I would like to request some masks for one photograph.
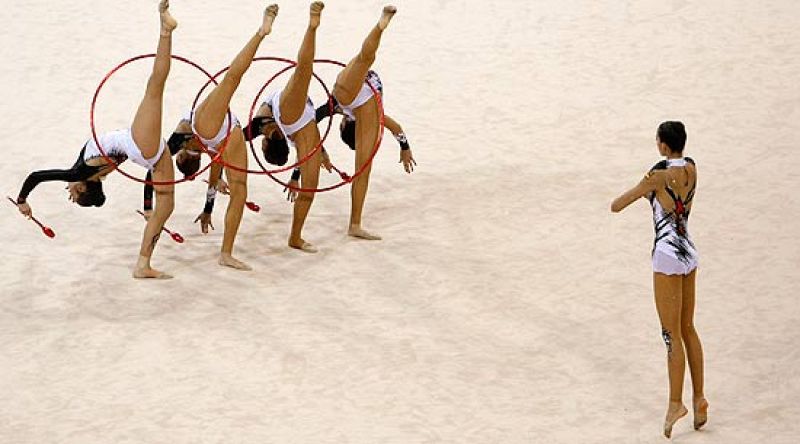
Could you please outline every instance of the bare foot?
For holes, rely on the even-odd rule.
[[[673,426],[678,420],[686,415],[688,411],[682,403],[678,402],[670,402],[664,425],[664,436],[670,439],[671,435]]]
[[[164,272],[162,272],[154,269],[150,267],[144,267],[142,268],[136,268],[133,273],[133,277],[137,279],[170,279],[174,277]]]
[[[161,0],[159,4],[159,8],[161,24],[161,36],[169,36],[172,32],[178,25],[177,21],[172,17],[169,11],[169,0]]]
[[[388,5],[383,8],[382,16],[379,20],[378,25],[379,29],[384,30],[387,28],[389,23],[397,11],[396,6]]]
[[[348,235],[354,237],[367,240],[380,240],[383,239],[379,236],[371,233],[363,229],[359,226],[350,226],[348,231]]]
[[[309,253],[317,253],[318,249],[310,243],[300,238],[298,241],[289,240],[288,245],[289,247],[303,251]]]
[[[229,254],[225,253],[221,253],[218,260],[219,265],[230,267],[239,270],[246,271],[250,271],[253,269],[243,262],[238,260],[234,258]]]
[[[325,6],[323,2],[319,1],[314,1],[310,6],[310,13],[309,28],[315,29],[319,26],[321,17],[321,13]]]
[[[279,9],[278,4],[272,4],[267,7],[264,13],[262,26],[259,28],[258,35],[262,37],[270,34],[272,25],[278,13]]]
[[[694,429],[699,430],[706,424],[707,420],[707,413],[709,404],[705,398],[699,398],[694,401]]]

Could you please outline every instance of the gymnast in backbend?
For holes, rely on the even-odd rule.
[[[315,109],[308,95],[308,91],[312,75],[315,50],[316,32],[321,20],[321,13],[324,8],[323,2],[316,1],[310,4],[308,25],[297,56],[297,65],[283,90],[272,92],[267,96],[256,114],[257,130],[251,126],[246,132],[252,137],[263,134],[262,149],[268,162],[280,165],[285,164],[288,158],[289,148],[287,141],[295,146],[298,157],[303,158],[318,145],[321,139],[315,119]],[[295,202],[293,221],[288,242],[289,247],[309,252],[317,252],[316,248],[302,238],[301,231],[313,201],[314,193],[302,192]],[[303,173],[303,188],[317,188],[320,163],[320,153],[318,152],[300,166]]]
[[[105,153],[118,164],[128,159],[148,170],[155,181],[168,183],[174,179],[174,171],[170,156],[164,152],[166,144],[161,135],[161,122],[164,88],[170,70],[172,33],[178,24],[169,12],[169,0],[159,2],[160,34],[154,64],[142,99],[130,127],[99,135],[98,139]],[[32,216],[32,209],[27,199],[32,190],[40,183],[50,181],[68,181],[69,199],[83,207],[102,206],[106,200],[101,180],[114,169],[103,156],[94,139],[89,139],[83,147],[73,167],[68,170],[42,170],[31,173],[24,182],[17,198],[17,205],[23,215]],[[134,278],[170,278],[167,274],[152,268],[150,263],[151,257],[163,226],[174,209],[174,185],[156,185],[155,189],[157,206],[145,227],[138,260],[133,273]]]
[[[241,127],[235,117],[228,110],[231,100],[245,73],[250,66],[261,42],[271,32],[272,24],[279,10],[278,6],[273,4],[267,7],[264,12],[261,26],[234,59],[222,80],[196,108],[194,112],[183,119],[170,139],[176,156],[176,163],[180,171],[187,175],[192,175],[199,169],[201,148],[192,139],[191,133],[196,134],[213,155],[220,146],[226,146],[221,158],[227,163],[241,169],[247,169],[247,152]],[[225,228],[218,264],[241,270],[251,270],[248,265],[232,256],[234,242],[241,220],[247,196],[247,173],[225,166],[231,196],[226,213]],[[209,195],[216,188],[221,166],[217,164],[212,166],[209,178]],[[198,217],[204,229],[210,223],[210,214],[205,211]]]
[[[352,128],[356,158],[356,171],[360,169],[369,158],[378,136],[379,122],[379,111],[371,89],[366,82],[370,81],[377,90],[383,89],[376,75],[368,77],[368,72],[375,59],[381,36],[397,10],[394,6],[387,6],[383,9],[381,17],[364,41],[361,50],[338,75],[333,91],[336,107],[353,122],[358,121],[358,125],[353,124]],[[362,174],[354,179],[351,191],[352,202],[350,223],[348,234],[355,237],[376,240],[381,238],[361,228],[361,218],[371,166],[368,165]],[[301,239],[301,233],[314,193],[290,193],[290,200],[296,196],[295,211],[289,243],[292,247],[301,248],[307,251],[317,251]],[[288,155],[288,149],[279,152],[273,148],[270,136],[274,130],[267,122],[254,120],[255,128],[251,128],[251,135],[265,135],[262,145],[265,156],[271,164],[284,164]],[[318,183],[319,165],[330,165],[327,155],[323,152],[321,161],[316,156],[304,164],[293,175],[293,185],[297,185],[297,179],[302,178],[302,188],[316,188]],[[401,147],[410,148],[399,125],[389,117],[386,121],[390,130],[402,138]],[[409,149],[401,151],[401,161],[408,172],[412,171],[415,164],[411,151]],[[269,113],[265,102],[256,114],[256,118],[265,118]],[[302,158],[309,151],[298,149],[298,158]],[[318,119],[315,111],[308,119]],[[310,66],[306,84],[306,91],[310,76]],[[305,108],[311,107],[310,100]],[[318,118],[325,117],[323,112]],[[313,146],[318,144],[318,137]],[[315,124],[314,131],[318,134]],[[321,108],[328,108],[327,104]]]

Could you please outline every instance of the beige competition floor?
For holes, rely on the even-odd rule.
[[[285,248],[291,211],[278,186],[262,176],[250,176],[250,199],[262,206],[261,213],[246,212],[235,252],[256,270],[245,274],[216,266],[226,197],[218,198],[214,232],[204,237],[192,222],[203,206],[203,182],[179,185],[176,210],[168,224],[188,239],[181,246],[163,237],[153,261],[177,277],[170,282],[140,282],[129,278],[141,238],[140,186],[115,173],[104,183],[109,200],[103,209],[82,209],[67,202],[63,184],[42,184],[30,198],[35,214],[58,231],[55,240],[46,239],[7,202],[0,209],[0,441],[4,443],[658,443],[667,394],[665,355],[652,297],[649,257],[652,235],[649,207],[642,200],[620,215],[611,215],[608,203],[656,162],[654,130],[663,119],[683,119],[690,135],[686,153],[696,159],[701,179],[690,226],[701,254],[696,322],[705,348],[710,421],[704,432],[692,432],[690,417],[675,426],[675,443],[794,443],[800,434],[800,314],[798,272],[800,265],[800,172],[800,4],[793,0],[435,0],[398,0],[399,13],[385,34],[375,67],[385,82],[386,111],[405,126],[420,167],[411,177],[401,171],[396,143],[388,137],[375,162],[364,224],[385,237],[374,244],[345,237],[350,193],[345,189],[317,196],[305,235],[322,249],[314,256]],[[3,1],[0,14],[2,190],[13,197],[30,170],[70,166],[87,137],[90,99],[105,72],[126,58],[155,50],[157,26],[156,1],[77,1]],[[172,10],[180,25],[174,36],[174,53],[190,57],[212,71],[225,66],[257,27],[265,1],[172,0]],[[378,16],[382,3],[374,0],[329,0],[318,35],[317,57],[348,60]],[[122,70],[101,93],[97,120],[100,131],[128,125],[143,88],[149,61]],[[258,54],[294,57],[306,22],[307,2],[283,2],[275,27]],[[170,132],[203,82],[203,76],[176,61],[168,85],[163,125]],[[280,65],[257,62],[244,81],[231,108],[244,119],[259,87]],[[328,146],[337,164],[352,171],[352,156],[333,130]],[[319,74],[332,85],[336,70],[320,65]],[[324,92],[314,83],[310,94],[319,103]]]

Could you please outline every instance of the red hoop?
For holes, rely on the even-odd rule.
[[[261,168],[261,170],[253,170],[233,165],[227,162],[222,158],[216,159],[214,161],[232,170],[246,173],[260,175],[283,172],[296,167],[308,161],[316,152],[320,150],[330,131],[333,122],[329,122],[325,132],[319,144],[310,152],[304,157],[293,164],[273,170],[269,170],[261,163],[250,139],[249,143],[251,151],[257,163]],[[264,56],[266,57],[256,57],[252,61],[276,61],[283,62],[289,65],[274,74],[260,90],[254,101],[249,113],[247,123],[248,130],[253,131],[249,126],[252,119],[259,97],[270,83],[282,74],[296,66],[296,62],[286,58]],[[322,86],[329,98],[331,97],[330,91],[324,81],[317,74],[313,73],[312,74]],[[193,111],[199,97],[212,81],[210,79],[200,90],[197,95],[193,104]],[[229,70],[231,66],[227,66],[215,74],[211,79],[215,79],[220,75]],[[333,108],[331,99],[329,99],[331,109]]]
[[[100,92],[105,84],[113,74],[123,67],[135,61],[147,58],[153,58],[157,54],[146,54],[131,58],[121,63],[111,70],[103,79],[96,90],[92,100],[90,111],[90,125],[92,136],[102,156],[107,163],[113,166],[111,171],[115,170],[124,176],[139,183],[147,184],[155,186],[160,185],[172,185],[192,180],[210,168],[214,161],[221,156],[227,144],[220,149],[218,153],[207,166],[199,170],[195,173],[182,179],[170,181],[154,181],[141,179],[130,174],[119,168],[119,164],[109,157],[99,141],[96,132],[94,117],[96,103]],[[171,58],[193,66],[204,74],[210,79],[209,83],[212,82],[216,84],[216,76],[212,77],[206,70],[194,62],[186,58],[171,54]],[[202,142],[198,140],[203,149],[209,153],[208,149]],[[228,134],[230,134],[231,124],[231,119],[229,119]]]
[[[307,188],[295,187],[288,184],[275,177],[271,173],[266,173],[270,178],[277,183],[282,185],[287,188],[299,192],[312,192],[312,193],[329,191],[340,187],[351,182],[365,171],[368,166],[370,166],[380,147],[384,131],[385,117],[380,93],[375,89],[371,83],[366,82],[367,86],[372,90],[379,112],[379,130],[375,145],[371,154],[364,164],[351,176],[349,176],[335,168],[342,178],[342,181],[334,185],[323,188]],[[325,63],[338,65],[343,67],[347,65],[337,61],[325,59],[315,59],[314,63]],[[333,118],[333,111],[329,117],[329,129]],[[329,93],[329,107],[332,107],[332,98]]]
[[[212,164],[218,162],[224,164],[222,157],[222,154],[228,146],[231,133],[233,129],[233,115],[229,107],[226,112],[228,119],[228,124],[225,138],[222,146],[216,155],[212,155],[209,148],[204,144],[199,135],[194,130],[194,123],[195,109],[202,94],[211,83],[218,84],[215,79],[229,70],[230,66],[229,66],[217,72],[212,76],[208,76],[209,80],[203,85],[194,98],[190,112],[190,127],[192,131],[192,136],[200,146],[202,151],[212,157],[211,162]]]
[[[384,130],[384,116],[382,102],[379,93],[371,84],[367,83],[376,98],[377,105],[379,109],[379,134],[374,148],[370,156],[364,164],[353,176],[349,176],[345,173],[339,172],[342,181],[334,185],[323,188],[301,188],[292,186],[276,178],[273,174],[287,171],[305,163],[320,150],[329,134],[332,125],[333,107],[333,99],[329,89],[325,83],[316,73],[312,73],[324,89],[329,99],[328,103],[331,110],[331,116],[325,132],[317,146],[303,157],[293,164],[272,170],[267,169],[259,158],[251,138],[248,142],[252,153],[261,171],[244,168],[229,164],[222,158],[214,161],[233,170],[250,174],[266,174],[274,181],[290,189],[301,192],[320,192],[329,191],[340,187],[350,182],[365,171],[373,160],[380,146]],[[283,62],[289,65],[272,76],[260,89],[252,104],[248,115],[247,126],[248,130],[252,132],[251,122],[261,95],[268,86],[278,77],[287,71],[296,66],[296,62],[289,59],[277,57],[256,57],[252,61],[276,61]],[[325,63],[338,65],[342,67],[347,65],[337,61],[325,59],[315,59],[314,63]],[[214,78],[227,71],[229,66],[214,74]],[[210,80],[200,90],[198,97],[210,83]],[[247,134],[247,138],[253,135]]]
[[[293,165],[272,170],[268,170],[261,162],[253,146],[252,137],[249,141],[250,148],[258,164],[263,171],[256,174],[266,174],[275,182],[295,191],[302,192],[323,192],[336,189],[350,182],[364,172],[376,155],[381,143],[384,129],[384,116],[382,102],[378,91],[367,81],[367,84],[373,92],[379,111],[379,134],[374,148],[370,156],[364,164],[353,176],[349,176],[345,173],[339,172],[342,179],[340,183],[324,188],[304,188],[292,186],[273,176],[273,174],[286,171],[307,162],[323,145],[330,131],[333,118],[333,97],[325,84],[317,75],[313,74],[322,85],[328,96],[328,102],[330,110],[330,118],[324,135],[316,147]],[[279,72],[267,81],[260,89],[252,104],[248,118],[248,122],[252,121],[253,116],[256,106],[263,91],[281,74],[296,65],[296,62],[281,58],[265,57],[255,59],[275,60],[293,64]],[[323,59],[315,59],[313,63],[326,63],[346,67],[344,63],[333,60]]]

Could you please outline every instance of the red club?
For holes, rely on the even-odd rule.
[[[342,180],[346,182],[350,182],[352,181],[352,177],[347,174],[347,173],[340,170],[334,165],[331,165],[331,168],[339,174]]]
[[[41,222],[31,215],[29,218],[36,224],[40,227],[44,235],[50,238],[55,238],[55,232],[49,227],[42,224]],[[13,199],[7,196],[7,198],[10,202],[16,206],[19,206]]]
[[[252,211],[255,212],[259,212],[260,210],[260,206],[253,202],[249,201],[246,202],[246,207]],[[208,180],[204,180],[206,179],[202,180],[206,183],[209,183]]]
[[[165,227],[162,227],[162,230],[169,234],[174,241],[178,243],[183,243],[184,239],[179,233],[171,231]],[[138,210],[136,210],[136,212],[144,217],[144,213]]]

